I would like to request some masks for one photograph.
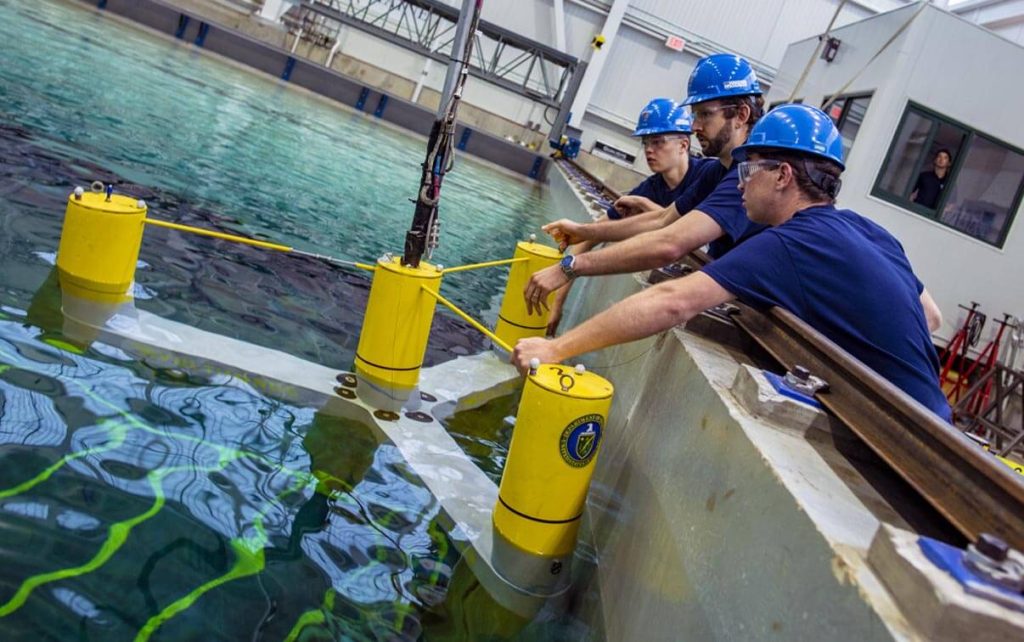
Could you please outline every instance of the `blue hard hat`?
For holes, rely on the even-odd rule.
[[[821,110],[811,106],[793,103],[781,105],[770,111],[754,125],[745,144],[732,150],[732,157],[739,162],[745,160],[748,153],[763,149],[788,150],[830,160],[844,170],[842,138],[832,119]]]
[[[762,94],[755,72],[748,61],[739,56],[731,54],[714,54],[699,60],[689,78],[687,97],[683,104],[688,105],[726,97]]]
[[[684,108],[671,99],[667,98],[657,98],[650,101],[641,112],[633,136],[642,136],[676,132],[688,134],[692,133],[692,123],[689,115]]]

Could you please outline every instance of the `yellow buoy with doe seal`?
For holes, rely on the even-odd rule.
[[[556,249],[536,242],[532,240],[518,242],[513,259],[522,259],[511,266],[495,330],[495,334],[508,345],[513,346],[522,338],[545,335],[549,314],[546,308],[539,314],[528,314],[523,294],[526,284],[534,273],[557,263],[563,255]],[[551,304],[554,294],[548,294],[547,303]]]
[[[147,211],[145,202],[125,195],[113,194],[111,185],[104,192],[101,184],[94,182],[93,191],[86,191],[79,187],[69,196],[56,261],[62,283],[74,289],[79,296],[112,302],[127,299],[134,276],[142,239]]]
[[[496,531],[516,547],[531,554],[549,557],[563,556],[573,551],[593,469],[605,428],[614,390],[611,383],[599,375],[585,371],[582,366],[573,367],[545,364],[532,368],[526,379],[493,518]]]
[[[355,358],[355,372],[393,398],[405,397],[417,386],[436,306],[436,299],[425,292],[424,288],[437,294],[441,286],[442,269],[422,261],[418,267],[402,265],[400,258],[386,254],[377,261]]]

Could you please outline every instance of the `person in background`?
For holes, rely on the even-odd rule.
[[[674,202],[694,181],[702,166],[713,160],[690,156],[690,136],[692,132],[692,122],[686,107],[668,98],[657,98],[650,101],[640,113],[636,127],[632,135],[640,138],[645,160],[652,174],[609,207],[606,213],[608,220],[618,220],[631,215],[662,208]]]
[[[595,223],[617,220],[647,211],[660,210],[676,201],[695,181],[703,168],[715,160],[690,156],[691,119],[685,107],[668,98],[655,98],[644,107],[639,116],[633,135],[640,138],[647,165],[653,173],[624,196],[617,199]],[[552,303],[547,332],[552,335],[556,331],[570,286],[558,291]],[[582,242],[571,249],[572,254],[579,254],[593,249],[594,243]]]
[[[552,364],[593,350],[646,337],[687,321],[702,311],[736,298],[762,311],[777,305],[791,312],[945,420],[950,421],[950,409],[937,379],[938,357],[928,332],[942,321],[938,310],[912,269],[900,243],[882,227],[852,211],[835,208],[843,165],[841,137],[830,117],[814,107],[794,103],[773,109],[752,129],[748,143],[732,151],[748,217],[769,228],[689,276],[655,285],[622,301],[556,339],[529,338],[518,341],[511,360],[524,373],[533,359]]]
[[[946,185],[949,170],[952,164],[951,152],[944,148],[937,151],[934,157],[931,170],[920,173],[915,183],[911,196],[912,201],[934,210]]]
[[[601,224],[581,224],[565,219],[543,226],[563,248],[583,242],[623,241],[612,246],[578,255],[568,254],[560,263],[533,274],[523,292],[528,310],[539,312],[549,293],[563,287],[577,276],[612,274],[657,268],[670,264],[696,249],[709,244],[712,257],[720,257],[733,246],[762,230],[765,226],[749,220],[743,207],[731,151],[746,141],[751,128],[761,116],[763,109],[762,93],[753,68],[741,57],[729,54],[714,54],[700,60],[690,76],[686,104],[691,106],[694,131],[706,156],[717,159],[701,170],[694,183],[672,205],[660,210]]]

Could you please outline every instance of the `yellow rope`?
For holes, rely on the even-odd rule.
[[[455,305],[440,294],[423,287],[424,292],[432,296],[439,302],[447,307],[472,326],[489,338],[496,344],[504,350],[508,352],[512,352],[512,348],[484,326],[459,309]]]
[[[302,251],[286,245],[257,240],[235,235],[153,219],[147,217],[144,223],[171,229],[248,245],[264,249],[297,254],[370,271],[375,270],[375,266],[367,264],[337,259],[327,256]]]

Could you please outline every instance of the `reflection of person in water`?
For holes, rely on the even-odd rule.
[[[932,169],[921,173],[918,177],[911,195],[911,201],[923,205],[934,210],[945,187],[952,162],[951,152],[944,148],[939,150],[934,156]]]

